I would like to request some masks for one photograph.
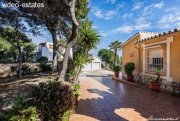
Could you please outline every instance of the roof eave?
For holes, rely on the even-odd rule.
[[[136,37],[141,33],[139,32],[138,32],[135,34],[123,43],[122,42],[122,46],[126,45],[126,44],[132,40],[132,39]]]

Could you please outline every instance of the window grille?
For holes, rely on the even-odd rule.
[[[146,49],[145,54],[146,52],[145,62],[146,66],[145,71],[149,73],[155,73],[156,69],[159,68],[162,74],[163,73],[164,73],[166,68],[165,61],[165,55],[164,57],[165,53],[165,50],[161,47],[158,47],[154,48]]]

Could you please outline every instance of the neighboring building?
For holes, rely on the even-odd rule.
[[[161,68],[162,78],[168,80],[166,81],[171,81],[175,80],[180,82],[180,34],[180,30],[176,29],[173,30],[175,31],[170,31],[159,34],[158,33],[140,32],[136,34],[125,42],[122,46],[122,60],[123,68],[126,63],[130,62],[134,62],[135,64],[135,69],[134,73],[141,73],[145,75],[154,76],[155,76],[155,69],[157,68]]]
[[[48,59],[48,61],[52,61],[53,59],[53,43],[50,43],[46,42],[44,43],[40,43],[38,46],[37,59],[39,59],[41,57],[47,57]],[[59,51],[60,57],[58,61],[60,62],[63,61],[63,57],[65,53],[65,47],[61,47],[63,46],[59,47]],[[70,53],[70,57],[71,59],[73,55],[72,51],[72,48],[71,48]]]
[[[40,43],[38,46],[37,59],[38,59],[42,57],[47,57],[48,59],[48,61],[52,61],[53,59],[53,43],[48,43],[44,42],[46,43]]]
[[[101,59],[97,57],[93,56],[92,55],[93,59],[90,63],[85,64],[82,70],[85,71],[99,70],[101,69]]]
[[[46,43],[40,43],[38,46],[37,59],[39,59],[41,57],[47,57],[48,59],[48,61],[52,61],[53,59],[53,43],[48,43],[44,42]],[[93,56],[93,59],[91,63],[88,63],[84,65],[83,71],[86,71],[97,70],[101,69],[101,59],[100,59],[97,57]],[[63,61],[63,57],[65,52],[65,47],[59,47],[59,51],[60,57],[58,61],[61,62]],[[69,57],[72,58],[73,54],[72,52],[72,48],[71,48]]]

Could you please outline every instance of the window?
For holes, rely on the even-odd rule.
[[[165,53],[165,49],[163,47],[159,46],[157,47],[149,48],[148,50],[148,47],[145,51],[146,56],[145,60],[146,58],[145,62],[146,60],[146,66],[145,70],[146,69],[145,71],[149,73],[154,73],[158,67],[161,71],[161,73],[164,73],[165,71],[165,55],[164,57]]]

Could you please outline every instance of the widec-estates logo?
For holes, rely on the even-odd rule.
[[[10,2],[6,3],[4,2],[0,2],[0,7],[5,8],[11,7],[12,8],[24,7],[25,8],[43,8],[44,7],[44,3],[31,2],[25,3],[16,3]]]

